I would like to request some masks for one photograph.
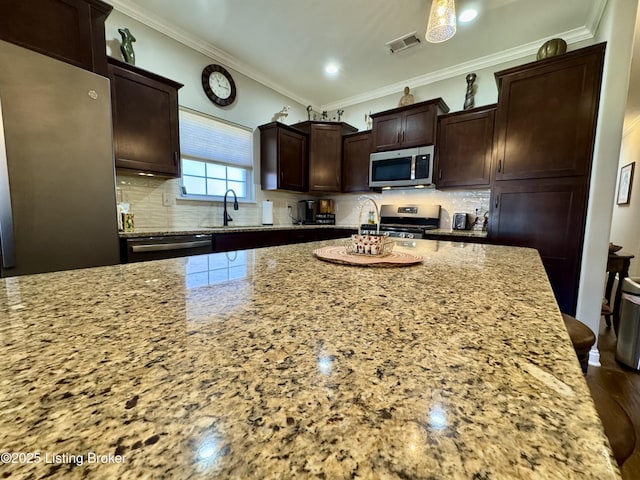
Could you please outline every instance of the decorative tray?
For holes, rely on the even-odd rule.
[[[374,267],[392,267],[407,266],[422,262],[423,257],[402,252],[392,252],[384,256],[364,255],[348,254],[346,246],[331,246],[314,250],[313,252],[316,257],[322,260],[334,263],[352,265]]]

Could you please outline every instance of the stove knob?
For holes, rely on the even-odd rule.
[[[415,238],[414,237],[414,234],[410,233],[408,233],[407,235],[406,233],[406,238],[411,239]]]
[[[405,238],[405,234],[406,233],[403,232],[399,233],[399,238]]]

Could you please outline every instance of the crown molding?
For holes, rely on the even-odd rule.
[[[247,64],[242,62],[227,52],[213,45],[165,20],[146,9],[141,8],[127,0],[110,0],[110,4],[118,11],[171,38],[213,59],[263,85],[303,105],[311,104],[311,101],[281,87]]]
[[[329,111],[354,105],[368,101],[375,100],[388,95],[396,94],[406,86],[413,88],[427,85],[461,75],[465,75],[471,71],[487,68],[536,54],[541,45],[546,41],[555,38],[561,37],[569,44],[575,43],[593,38],[594,34],[587,27],[581,27],[555,35],[539,39],[535,41],[466,62],[447,68],[412,78],[361,94],[343,99],[321,106],[320,109]]]
[[[342,99],[320,106],[317,110],[334,110],[396,94],[406,86],[413,88],[424,86],[443,80],[466,74],[470,71],[491,67],[532,55],[537,52],[541,44],[550,39],[561,37],[569,44],[592,39],[594,37],[607,4],[608,0],[599,0],[594,5],[585,26],[547,37],[516,47],[423,75],[408,79],[360,94]],[[227,52],[182,29],[149,11],[134,4],[129,0],[109,0],[116,10],[181,43],[275,91],[303,105],[313,104],[314,102],[280,86],[249,65],[239,60]]]
[[[594,3],[592,10],[588,19],[585,26],[591,31],[594,37],[598,29],[600,22],[604,13],[608,0],[600,0]]]

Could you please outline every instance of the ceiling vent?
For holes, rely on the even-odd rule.
[[[416,35],[415,31],[411,33],[403,36],[399,38],[386,43],[386,46],[390,49],[391,53],[395,53],[409,48],[420,44],[420,39]]]

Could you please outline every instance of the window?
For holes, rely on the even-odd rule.
[[[226,122],[198,112],[181,108],[180,113],[180,132],[182,175],[182,191],[184,196],[218,201],[228,189],[233,189],[239,200],[253,200],[253,168],[252,133],[251,129]]]

